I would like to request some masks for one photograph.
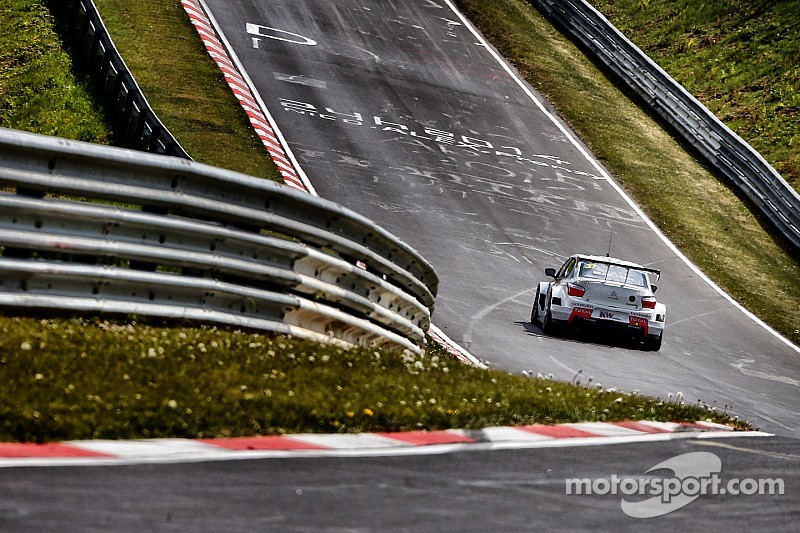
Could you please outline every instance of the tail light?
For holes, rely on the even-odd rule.
[[[647,309],[655,309],[655,308],[657,301],[655,297],[649,296],[645,296],[647,297],[642,297],[642,308]]]
[[[570,283],[567,286],[567,291],[569,296],[576,297],[583,297],[587,289],[579,285]]]

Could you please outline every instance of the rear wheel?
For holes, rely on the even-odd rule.
[[[530,323],[535,325],[540,322],[539,304],[540,294],[539,288],[537,287],[536,295],[534,301],[531,313]]]
[[[542,321],[542,330],[544,334],[551,335],[555,335],[557,332],[557,327],[552,318],[552,316],[549,307],[545,312],[544,317]]]
[[[663,331],[658,337],[651,337],[649,336],[645,338],[644,343],[644,348],[649,351],[659,351],[661,348],[663,335]]]

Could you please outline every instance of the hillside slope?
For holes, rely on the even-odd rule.
[[[591,0],[592,4],[618,28],[732,129],[764,156],[796,190],[800,190],[800,0],[710,0],[702,2],[683,0],[660,2],[637,0]]]

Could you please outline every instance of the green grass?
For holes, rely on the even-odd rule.
[[[208,55],[178,0],[167,0],[156,2],[133,2],[129,0],[94,0],[117,47],[157,115],[190,155],[197,161],[255,176],[283,182],[276,167],[250,125],[245,114],[225,82],[218,68]]]
[[[52,16],[40,0],[4,0],[0,6],[0,126],[106,145],[111,137],[110,128],[104,120],[102,109],[89,92],[87,79],[73,74],[71,58],[64,50]]]
[[[712,420],[744,429],[750,427],[727,416],[725,406],[690,405],[602,389],[591,383],[578,385],[478,369],[457,362],[443,354],[430,353],[423,360],[394,352],[362,348],[349,350],[295,339],[205,328],[167,328],[92,320],[39,320],[2,317],[0,324],[0,378],[4,391],[0,399],[0,441],[44,442],[53,440],[239,436],[307,432],[344,432],[463,428],[480,428],[489,426],[605,420]]]
[[[729,126],[764,156],[796,189],[800,191],[800,0],[785,0],[778,2],[743,0],[712,0],[701,2],[690,0],[659,2],[635,0],[593,0],[593,5]]]
[[[512,62],[525,78],[554,104],[563,119],[569,123],[648,215],[690,259],[738,301],[795,343],[800,343],[800,295],[791,280],[800,278],[800,254],[791,251],[729,186],[708,171],[659,125],[627,98],[603,73],[526,2],[519,0],[456,0],[458,4],[501,53]],[[698,66],[697,72],[707,75],[707,71]],[[739,61],[746,62],[748,57],[739,57]]]

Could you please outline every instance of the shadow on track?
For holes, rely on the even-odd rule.
[[[613,347],[620,348],[642,352],[647,352],[642,342],[627,335],[612,331],[607,331],[597,328],[565,328],[557,335],[545,334],[540,325],[534,324],[528,321],[515,321],[514,324],[522,327],[529,336],[540,338],[546,338],[561,342],[567,342],[575,344],[587,344],[596,346]]]

